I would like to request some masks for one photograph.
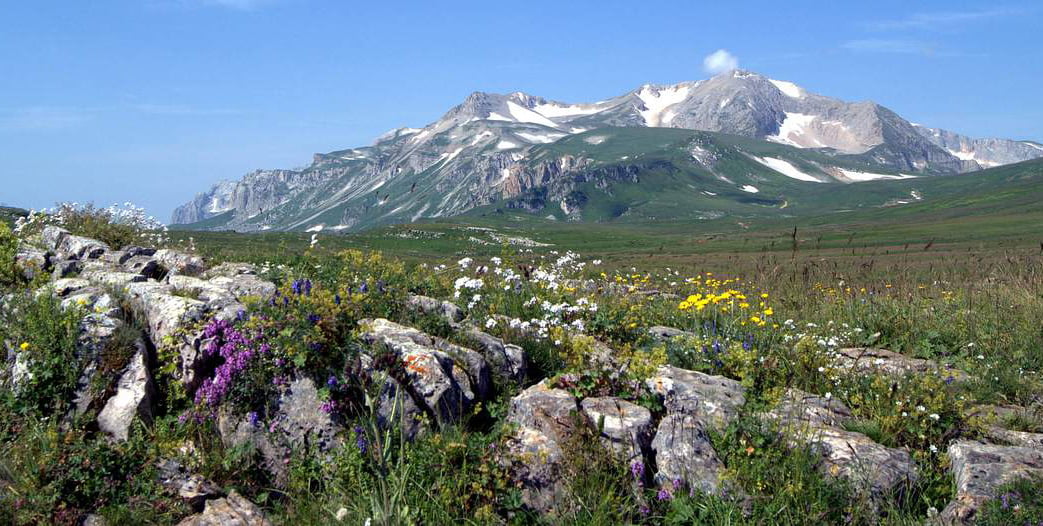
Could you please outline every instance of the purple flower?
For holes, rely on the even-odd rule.
[[[300,295],[302,291],[302,281],[298,279],[299,280],[294,280],[291,285],[292,292],[296,295]]]
[[[363,293],[367,293],[368,291],[368,281],[367,283],[363,283],[359,288],[360,292]]]
[[[334,388],[337,386],[338,382],[336,377],[332,375],[327,379],[326,385],[330,388]]]
[[[321,404],[320,409],[325,413],[329,414],[333,412],[336,406],[336,402],[332,400],[328,400]]]
[[[633,462],[630,467],[631,472],[634,478],[640,481],[643,477],[644,472],[645,468],[643,463],[639,460]]]
[[[315,314],[311,314],[307,317],[308,321],[314,325],[314,324],[318,324],[321,318],[319,315]]]
[[[247,416],[248,416],[248,420],[250,425],[253,427],[257,427],[259,418],[257,412],[249,412]]]
[[[303,285],[304,293],[306,296],[310,296],[310,294],[312,287],[312,283],[309,279],[305,279]]]
[[[665,488],[661,488],[658,493],[656,498],[660,501],[667,501],[672,499],[671,493]]]
[[[340,305],[341,303],[341,298],[339,294],[335,294],[334,298],[334,302],[336,305]]]
[[[682,486],[684,482],[683,480],[679,478],[675,478],[672,482],[673,490],[677,490]]]
[[[237,313],[237,320],[240,321],[245,321],[247,318],[247,314],[245,310],[240,309]]]
[[[651,511],[649,507],[645,505],[643,505],[639,507],[639,511],[641,515],[646,515],[650,514]]]
[[[360,453],[365,454],[367,450],[367,442],[365,437],[364,430],[361,425],[356,425],[353,430],[356,436],[356,445],[360,452]]]

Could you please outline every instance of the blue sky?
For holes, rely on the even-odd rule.
[[[1010,3],[943,1],[829,2],[561,1],[493,2],[357,2],[314,0],[41,0],[5,3],[0,22],[0,202],[38,208],[66,199],[103,205],[131,200],[166,221],[173,208],[220,179],[234,179],[255,168],[290,168],[308,164],[311,154],[367,144],[389,128],[428,124],[473,91],[527,92],[567,102],[593,101],[618,95],[645,83],[666,83],[704,78],[703,57],[724,48],[738,60],[739,66],[846,100],[875,100],[913,121],[973,135],[1043,140],[1043,6],[1034,2]]]

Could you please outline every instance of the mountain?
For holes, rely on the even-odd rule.
[[[547,216],[569,220],[663,217],[666,212],[639,212],[638,201],[656,202],[668,188],[668,200],[699,201],[685,216],[703,217],[770,209],[799,208],[803,195],[842,191],[840,183],[957,174],[1043,156],[1043,145],[1000,139],[974,139],[909,123],[887,108],[872,102],[850,103],[812,93],[796,85],[738,69],[706,80],[664,86],[646,85],[618,97],[590,104],[567,104],[518,92],[505,95],[476,92],[425,128],[400,128],[385,134],[369,146],[315,155],[311,165],[301,170],[257,170],[236,181],[223,181],[176,209],[171,222],[191,228],[253,230],[356,230],[373,226],[456,215],[483,207],[519,208]],[[589,211],[603,201],[597,196],[618,194],[624,184],[632,196],[594,214]],[[675,181],[662,187],[645,182],[667,175]]]

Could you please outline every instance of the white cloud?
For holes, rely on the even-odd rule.
[[[733,70],[738,68],[738,58],[733,55],[725,49],[720,49],[708,55],[703,60],[703,65],[704,69],[707,73],[715,75],[721,73]]]
[[[869,24],[870,28],[880,30],[899,30],[920,29],[931,30],[964,23],[971,23],[993,18],[1003,17],[1017,14],[1019,11],[1008,9],[991,9],[991,10],[920,13],[911,15],[904,18],[877,22]]]

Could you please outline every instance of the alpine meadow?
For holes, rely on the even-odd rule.
[[[462,3],[351,6],[323,0],[106,0],[90,9],[73,2],[18,6],[0,26],[0,59],[21,81],[0,89],[0,175],[0,524],[240,526],[301,525],[1043,525],[1043,156],[1042,53],[1026,39],[1043,20],[1038,6],[887,2],[866,6],[663,4],[670,17],[624,2],[466,6]]]

